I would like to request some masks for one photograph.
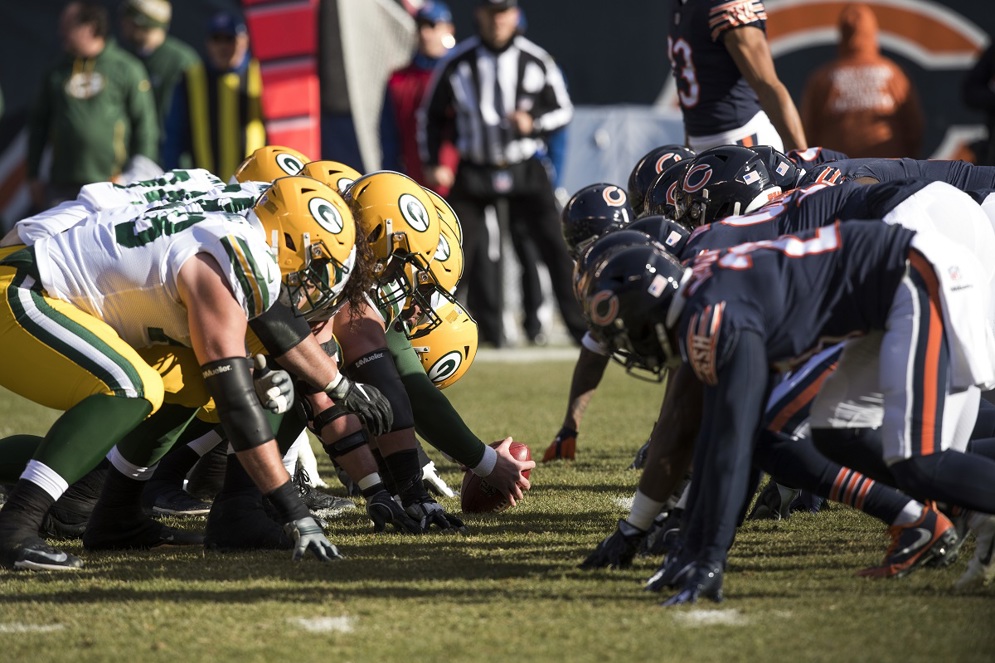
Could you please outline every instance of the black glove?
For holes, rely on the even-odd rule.
[[[677,545],[677,539],[680,535],[680,528],[683,509],[675,509],[661,512],[654,520],[637,553],[642,557],[656,556],[666,554]]]
[[[326,562],[342,558],[336,547],[326,538],[323,531],[313,517],[308,516],[303,518],[291,521],[284,525],[284,529],[295,543],[295,549],[293,555],[293,560],[300,560],[308,549],[320,560]]]
[[[709,598],[715,602],[723,601],[722,588],[723,574],[722,565],[710,562],[696,562],[692,566],[677,594],[673,595],[660,605],[667,607],[678,605],[694,604],[701,597]]]
[[[443,507],[430,497],[427,498],[407,505],[404,510],[414,519],[418,521],[423,531],[428,531],[434,525],[444,532],[454,532],[467,535],[470,531],[460,519],[446,512]]]
[[[374,532],[383,532],[388,524],[393,526],[395,531],[401,533],[419,534],[423,531],[419,522],[411,518],[405,511],[392,497],[388,491],[382,490],[367,499],[366,509],[374,527]]]
[[[255,391],[260,402],[264,408],[274,414],[282,414],[288,411],[294,403],[294,386],[293,381],[289,373],[281,369],[273,370],[267,367],[265,355],[257,354],[254,358],[253,382]]]
[[[620,569],[630,567],[635,555],[647,533],[631,524],[624,519],[620,519],[616,529],[612,534],[605,538],[580,566],[581,569],[590,569],[603,568]]]
[[[332,389],[326,390],[327,395],[347,411],[359,417],[364,424],[375,437],[389,431],[393,422],[393,413],[389,402],[378,389],[370,385],[351,381],[343,375],[337,386]]]

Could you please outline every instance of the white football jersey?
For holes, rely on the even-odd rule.
[[[71,303],[110,324],[124,340],[136,348],[165,343],[190,344],[187,312],[178,295],[177,276],[185,261],[199,252],[213,256],[226,276],[233,294],[250,320],[267,310],[279,297],[282,276],[257,221],[254,225],[238,214],[206,211],[199,202],[174,204],[140,212],[125,207],[106,211],[61,233],[39,239],[34,246],[39,276],[48,294]]]
[[[66,201],[51,209],[19,221],[15,227],[22,244],[33,245],[39,238],[57,234],[86,220],[98,212],[125,207],[132,209],[135,214],[142,210],[188,200],[215,199],[219,201],[219,211],[239,212],[251,208],[270,183],[262,182],[250,182],[228,185],[205,169],[172,170],[155,179],[141,181],[123,186],[104,181],[83,186],[76,200]]]

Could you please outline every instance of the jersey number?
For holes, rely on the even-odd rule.
[[[791,258],[796,258],[817,254],[828,253],[839,250],[841,243],[839,223],[829,226],[825,226],[818,229],[813,237],[804,240],[793,236],[787,235],[774,240],[746,243],[730,248],[726,254],[721,256],[718,261],[718,266],[729,269],[748,269],[752,267],[752,258],[749,254],[756,250],[763,249],[770,249],[779,251]]]
[[[126,248],[137,248],[150,243],[162,236],[168,236],[176,234],[205,219],[204,215],[174,212],[164,214],[148,213],[140,219],[143,228],[138,230],[138,221],[132,221],[120,224],[115,226],[115,238],[117,243]]]
[[[688,108],[696,106],[700,98],[700,86],[698,82],[692,56],[691,45],[682,38],[674,41],[668,36],[668,50],[672,69],[677,80],[678,94],[682,107]]]

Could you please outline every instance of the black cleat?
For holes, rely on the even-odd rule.
[[[46,570],[63,571],[76,570],[82,567],[82,561],[78,558],[49,546],[44,540],[38,537],[31,537],[16,544],[0,547],[0,567],[17,570]]]
[[[117,509],[95,510],[82,537],[84,547],[88,550],[141,550],[167,546],[180,546],[199,545],[203,543],[205,537],[198,533],[172,528],[143,515],[136,517],[134,509],[129,508],[124,514]]]
[[[317,519],[321,522],[341,515],[348,511],[356,509],[356,504],[351,500],[335,496],[318,490],[310,485],[310,477],[304,468],[300,466],[293,476],[293,481],[303,502]]]
[[[723,572],[721,564],[709,562],[697,562],[691,565],[690,571],[686,576],[677,593],[666,600],[661,605],[665,607],[680,605],[695,604],[699,598],[707,598],[717,603],[723,600],[722,586],[723,580]]]
[[[211,507],[210,503],[199,500],[180,488],[171,483],[159,482],[150,482],[143,491],[143,506],[145,510],[153,515],[188,516],[202,516],[207,514]]]

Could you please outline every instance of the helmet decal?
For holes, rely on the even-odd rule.
[[[432,382],[436,384],[441,383],[455,374],[460,367],[463,361],[463,357],[460,351],[454,350],[447,353],[437,360],[429,370],[428,375]]]
[[[618,207],[625,205],[627,201],[627,196],[624,190],[616,186],[609,186],[604,189],[602,194],[605,201],[609,206]]]
[[[278,153],[275,158],[277,164],[280,168],[282,170],[289,175],[296,175],[303,169],[304,165],[296,156],[288,153]]]
[[[451,248],[445,236],[440,234],[438,247],[433,257],[433,261],[443,262],[449,259],[451,254]]]
[[[428,212],[423,203],[410,193],[403,193],[398,200],[398,206],[403,217],[412,228],[419,232],[426,232],[430,226],[430,220]]]
[[[340,192],[344,195],[351,187],[355,180],[350,177],[342,176],[335,181],[335,186],[339,192]]]
[[[617,317],[619,312],[619,302],[615,293],[609,290],[602,290],[591,296],[590,305],[591,312],[590,315],[592,324],[602,326],[606,326],[613,322]]]
[[[675,205],[675,190],[676,192],[678,182],[674,181],[667,189],[665,198],[666,204]]]
[[[330,201],[320,197],[314,197],[309,200],[308,204],[308,208],[311,214],[322,228],[334,234],[340,234],[344,228],[344,222],[340,213]]]
[[[689,193],[695,192],[703,188],[710,180],[713,172],[711,165],[706,163],[693,166],[688,171],[684,179],[683,190]]]
[[[667,152],[660,157],[655,163],[654,169],[657,174],[661,173],[664,169],[665,164],[668,167],[673,164],[671,162],[675,163],[682,160],[682,155],[674,152]]]

